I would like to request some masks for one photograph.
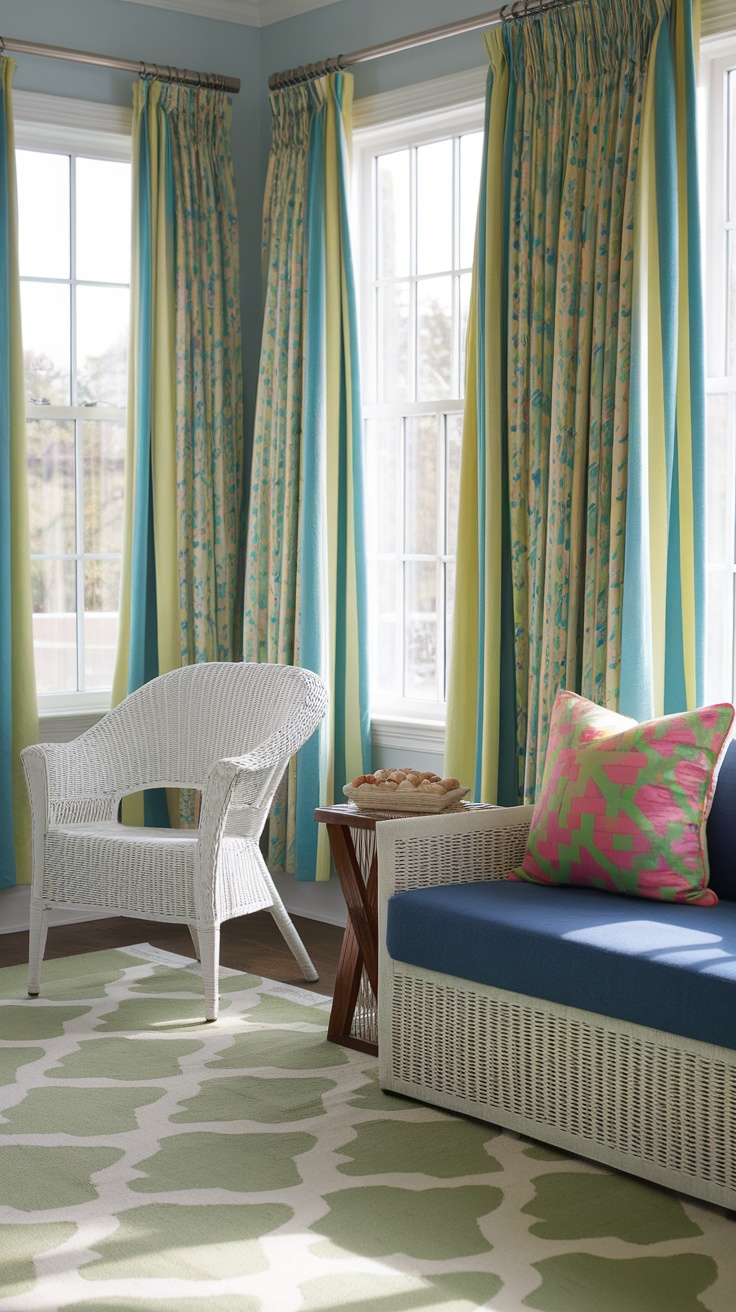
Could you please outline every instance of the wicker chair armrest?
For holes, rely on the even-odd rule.
[[[21,754],[27,778],[31,789],[31,773],[36,767],[43,770],[46,783],[48,814],[52,816],[56,808],[71,805],[94,810],[97,804],[116,805],[124,789],[120,789],[114,796],[105,784],[102,769],[105,759],[99,734],[95,735],[93,730],[89,730],[75,739],[60,743],[40,743],[24,749]],[[82,751],[85,759],[84,786],[80,788],[71,785],[71,778],[79,776],[78,760]],[[131,779],[131,786],[138,781]]]
[[[34,827],[40,825],[45,830],[48,824],[91,823],[112,818],[116,811],[118,798],[101,787],[95,788],[92,774],[88,779],[88,785],[82,793],[58,786],[65,781],[64,760],[71,758],[74,742],[66,743],[42,743],[29,746],[20,752],[28,787]]]
[[[521,806],[382,822],[377,827],[379,883],[379,902],[384,905],[394,893],[422,887],[501,879],[523,859],[533,811],[532,806]]]

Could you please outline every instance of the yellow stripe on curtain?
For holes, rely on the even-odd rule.
[[[502,32],[496,29],[484,37],[490,65],[486,101],[486,151],[482,176],[467,337],[465,399],[461,463],[456,578],[451,664],[448,691],[445,772],[472,784],[476,800],[496,802],[498,792],[500,714],[501,590],[503,451],[506,440],[504,369],[506,346],[503,289],[504,248],[503,163],[509,87],[509,75]]]
[[[5,321],[0,332],[0,386],[3,392],[0,425],[0,452],[5,485],[0,520],[3,583],[0,607],[4,668],[0,722],[2,726],[2,768],[3,792],[9,783],[10,797],[3,803],[6,819],[12,815],[12,842],[5,833],[0,852],[0,888],[31,881],[31,825],[29,800],[19,751],[38,740],[38,720],[33,646],[24,373],[18,254],[18,227],[12,97],[15,61],[0,56],[0,166],[7,209],[0,217],[2,252],[0,259],[0,283],[6,289],[6,304],[0,306]]]

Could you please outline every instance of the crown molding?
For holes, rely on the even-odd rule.
[[[144,4],[149,7],[161,8],[186,14],[255,27],[262,27],[260,0],[122,0],[126,3]]]
[[[127,3],[145,4],[150,7],[162,8],[201,17],[256,27],[264,27],[337,2],[339,0],[123,0]]]
[[[337,0],[258,0],[260,13],[260,26],[267,26],[299,15],[320,8],[340,2]]]

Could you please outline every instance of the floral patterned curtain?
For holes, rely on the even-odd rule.
[[[270,821],[269,856],[271,864],[304,879],[327,878],[330,869],[324,831],[313,822],[315,806],[342,799],[341,785],[370,767],[361,416],[354,283],[348,223],[347,187],[352,77],[339,73],[272,93],[273,127],[264,212],[263,241],[266,296],[253,454],[245,595],[244,659],[299,664],[322,675],[331,693],[331,708],[320,729],[292,762],[278,795]]]
[[[469,340],[455,629],[448,712],[447,771],[475,783],[476,797],[506,802],[533,800],[543,771],[551,707],[561,686],[630,713],[695,706],[699,693],[704,619],[702,329],[698,259],[693,20],[690,0],[582,1],[507,22],[487,39],[490,61],[486,138],[487,161],[480,207]]]
[[[158,674],[198,661],[240,659],[242,636],[239,571],[242,579],[243,418],[237,210],[230,142],[231,100],[219,91],[146,81],[134,85],[133,164],[133,253],[125,527],[120,625],[113,703]],[[167,809],[162,796],[145,795],[145,823],[167,824]],[[194,818],[194,799],[183,795],[180,819],[189,824]],[[125,815],[129,821],[142,819],[140,803]],[[168,813],[179,814],[179,801],[170,796]]]

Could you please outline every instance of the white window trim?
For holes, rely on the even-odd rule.
[[[706,145],[701,162],[701,217],[703,240],[703,266],[706,316],[706,394],[730,394],[732,417],[736,412],[736,378],[724,375],[725,361],[722,354],[723,328],[726,321],[728,286],[727,243],[723,220],[726,209],[727,143],[725,128],[725,74],[736,67],[736,29],[730,32],[702,40],[700,49],[699,90],[701,98],[701,119]],[[709,587],[711,578],[728,571],[728,567],[708,563],[706,578]],[[732,687],[736,685],[736,645],[732,631]],[[706,688],[707,697],[729,695],[728,689]],[[732,587],[736,584],[736,560],[731,567]],[[730,473],[732,482],[736,472],[732,460]],[[732,497],[736,497],[736,489],[732,488]]]
[[[96,102],[15,90],[13,97],[15,142],[17,147],[64,151],[73,136],[74,149],[80,152],[101,152],[110,159],[131,159],[132,109]]]
[[[377,146],[382,150],[403,145],[409,133],[415,143],[432,140],[445,133],[453,135],[482,128],[487,65],[455,74],[357,100],[353,108],[353,177],[356,196],[371,184],[371,157]],[[408,713],[409,703],[403,699],[393,712],[390,704],[371,716],[373,747],[381,749],[417,751],[439,755],[444,754],[445,709],[443,704],[411,702],[412,714]],[[359,221],[361,207],[355,203],[355,250],[362,268],[371,257],[371,235]],[[359,304],[360,325],[363,336],[370,331],[367,306]],[[433,403],[427,407],[434,413],[438,407],[449,412],[463,407],[454,402]],[[371,414],[378,413],[380,407],[370,406]]]
[[[129,160],[131,156],[132,108],[31,92],[16,91],[13,96],[15,145],[21,149],[84,153],[115,160]],[[110,695],[95,690],[37,695],[43,741],[64,741],[89,727],[110,707]],[[96,411],[96,417],[120,418],[119,410]],[[79,415],[64,407],[64,417],[88,417],[88,413],[80,409]],[[58,417],[55,406],[43,411],[43,418]]]

